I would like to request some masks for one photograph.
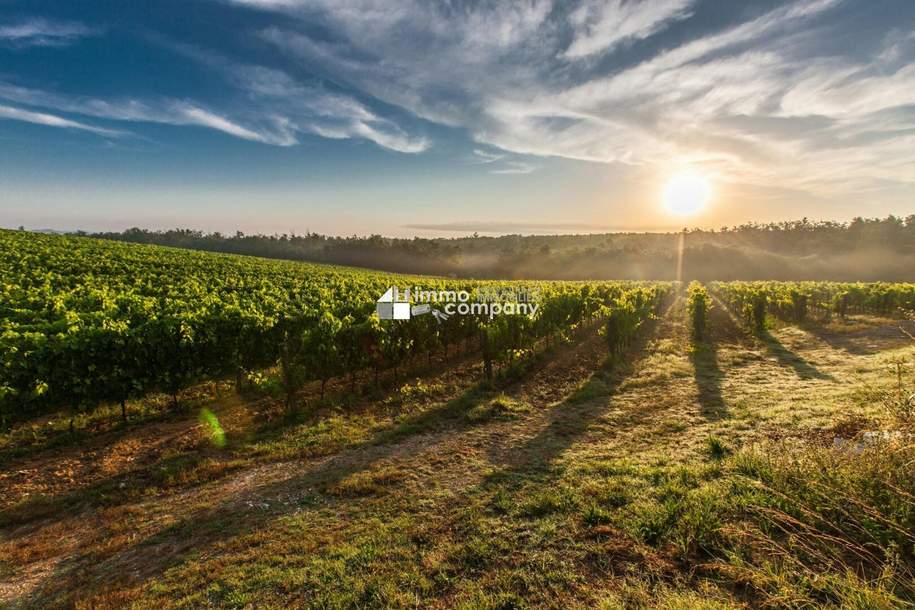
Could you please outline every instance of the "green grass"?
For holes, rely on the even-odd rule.
[[[563,401],[541,397],[561,376],[534,368],[491,385],[465,380],[417,379],[356,403],[329,401],[287,419],[232,424],[211,407],[226,437],[221,448],[202,432],[198,445],[163,455],[128,478],[116,478],[63,495],[41,496],[3,512],[0,579],[31,557],[55,557],[69,530],[90,519],[99,530],[65,563],[47,583],[49,593],[24,607],[82,604],[87,607],[550,608],[898,608],[914,601],[915,449],[904,444],[833,450],[832,437],[853,438],[864,429],[907,429],[873,398],[893,389],[892,362],[915,354],[911,347],[891,347],[874,354],[835,353],[795,328],[775,331],[783,348],[836,379],[811,378],[757,344],[714,344],[721,404],[707,409],[708,382],[711,359],[693,359],[684,312],[615,370],[596,363],[569,384]],[[139,582],[111,579],[129,569],[143,570]]]
[[[710,456],[715,459],[720,459],[731,453],[730,447],[720,438],[711,434],[706,440],[707,450]]]
[[[500,394],[492,399],[477,405],[467,411],[466,416],[468,421],[479,424],[494,420],[508,420],[515,419],[522,416],[526,413],[530,412],[531,406],[515,398]]]

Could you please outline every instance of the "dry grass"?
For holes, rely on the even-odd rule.
[[[784,326],[763,340],[744,335],[717,306],[711,310],[707,338],[694,346],[682,300],[647,332],[625,361],[608,368],[599,338],[590,336],[537,360],[497,388],[477,386],[478,368],[472,361],[401,382],[386,392],[324,402],[288,421],[276,418],[269,399],[213,397],[206,403],[227,433],[225,447],[213,446],[193,413],[140,426],[101,425],[74,446],[61,441],[34,444],[27,455],[10,455],[0,474],[16,496],[0,511],[0,600],[23,607],[204,607],[723,608],[753,606],[892,608],[911,596],[912,459],[905,451],[857,454],[832,449],[834,436],[856,440],[866,430],[900,427],[874,396],[895,386],[889,368],[896,359],[915,357],[912,341],[885,321],[863,320],[840,328]]]

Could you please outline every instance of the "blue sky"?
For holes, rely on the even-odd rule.
[[[0,226],[97,229],[191,227],[207,230],[448,235],[466,232],[559,232],[706,226],[806,217],[831,219],[915,213],[915,5],[907,0],[801,0],[796,2],[684,0],[518,0],[513,2],[320,0],[0,1]],[[685,167],[706,177],[713,190],[708,207],[687,221],[666,214],[659,201],[666,181]]]

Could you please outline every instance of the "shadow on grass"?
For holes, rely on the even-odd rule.
[[[794,352],[790,350],[768,331],[756,334],[768,351],[775,356],[781,366],[792,368],[800,379],[815,379],[837,381],[834,377],[826,373],[819,371],[816,367]],[[741,333],[735,316],[721,300],[713,296],[713,300],[716,305],[712,310],[712,318],[711,326],[714,337],[720,337],[730,342],[745,344],[745,340],[740,338]]]
[[[6,465],[39,457],[45,452],[75,448],[84,450],[87,445],[93,443],[111,445],[144,427],[179,422],[188,418],[188,413],[209,405],[213,401],[197,400],[183,402],[181,410],[175,410],[170,406],[143,406],[141,415],[136,413],[136,407],[132,407],[129,420],[125,422],[110,404],[105,407],[112,415],[106,419],[99,418],[92,414],[81,414],[76,417],[89,420],[88,426],[102,429],[91,429],[85,424],[77,425],[71,433],[65,425],[70,417],[69,412],[65,409],[46,415],[12,423],[14,429],[3,431],[9,440],[7,446],[0,449],[0,464]],[[152,403],[156,399],[144,399]]]
[[[599,369],[592,374],[584,385],[559,404],[550,408],[548,424],[532,438],[511,448],[511,454],[500,460],[508,463],[506,470],[493,474],[494,481],[512,473],[518,474],[530,470],[532,474],[549,470],[552,463],[586,433],[593,423],[607,413],[613,405],[612,397],[626,377],[634,368],[635,363],[645,357],[649,342],[658,335],[659,322],[656,318],[641,330],[627,350],[621,355],[607,359]],[[647,410],[638,417],[649,417],[651,411]],[[493,456],[498,463],[500,456]]]
[[[850,336],[846,333],[836,332],[821,324],[813,322],[806,322],[799,327],[826,344],[833,349],[843,351],[853,355],[871,355],[875,353],[879,350],[872,346],[862,345],[859,336]]]
[[[657,411],[653,403],[617,410],[615,398],[624,382],[649,354],[649,345],[662,334],[662,329],[671,322],[670,308],[664,315],[665,320],[654,320],[644,327],[626,351],[619,357],[606,359],[578,390],[574,391],[563,401],[549,408],[547,424],[532,437],[490,456],[491,463],[503,465],[487,475],[470,493],[488,497],[487,510],[499,515],[509,515],[518,527],[524,527],[524,520],[537,520],[553,514],[576,513],[584,508],[577,504],[576,493],[562,482],[568,465],[560,459],[572,448],[586,446],[593,430],[602,435],[614,434],[604,428],[605,423],[611,426],[636,427],[656,416]],[[602,557],[598,562],[588,553],[579,556],[563,554],[562,560],[573,563],[597,579],[609,576],[619,567],[615,557]],[[637,553],[627,557],[626,564],[631,567],[629,561],[642,562],[642,556]],[[566,532],[570,537],[591,536],[590,532]],[[520,535],[517,544],[528,542]],[[622,542],[623,546],[628,549],[628,542]]]
[[[816,367],[799,355],[785,347],[777,338],[766,330],[758,335],[761,340],[769,352],[774,355],[781,366],[792,368],[800,379],[811,379],[826,380],[834,382],[837,381],[832,375],[819,371]]]
[[[800,326],[802,329],[834,349],[843,351],[850,354],[866,356],[875,354],[885,350],[911,343],[911,338],[915,331],[915,322],[908,320],[892,320],[886,319],[878,323],[874,321],[868,321],[857,324],[864,327],[843,332],[816,322],[808,322]]]
[[[718,350],[716,342],[712,339],[708,342],[695,343],[689,356],[694,370],[694,376],[698,391],[698,399],[703,417],[712,420],[721,419],[727,416],[727,408],[723,398],[721,386],[724,374],[720,368],[717,354]]]
[[[505,386],[494,388],[485,383],[476,383],[454,398],[415,414],[403,416],[365,441],[348,445],[335,455],[306,464],[297,471],[292,462],[279,469],[264,467],[263,479],[250,487],[231,488],[213,504],[176,503],[176,507],[189,507],[174,516],[176,521],[164,529],[138,535],[129,545],[114,551],[105,557],[90,560],[77,554],[64,558],[23,603],[42,604],[53,597],[56,604],[62,594],[65,598],[62,603],[72,602],[71,595],[86,595],[81,584],[88,575],[103,585],[117,586],[119,581],[114,575],[124,572],[127,566],[134,582],[151,579],[185,560],[191,554],[204,552],[217,543],[245,536],[268,527],[278,519],[314,504],[317,497],[323,505],[343,503],[355,489],[356,496],[366,494],[359,490],[373,488],[375,474],[384,475],[377,467],[392,458],[399,462],[420,454],[430,446],[421,436],[438,432],[457,432],[480,424],[470,414],[474,409],[491,401]],[[522,377],[506,383],[515,384],[541,367],[548,355],[542,354],[520,373]],[[382,481],[376,487],[382,487],[391,483]],[[361,479],[370,479],[366,485]]]
[[[227,451],[221,451],[204,442],[196,448],[162,456],[141,465],[66,491],[30,496],[0,509],[0,528],[22,525],[68,513],[77,509],[113,507],[139,500],[146,489],[188,490],[197,485],[211,482],[236,469],[234,465],[199,481],[182,484],[170,483],[169,478],[179,478],[211,458],[225,462],[235,462],[233,449],[278,439],[295,426],[317,425],[340,406],[331,398],[314,408],[302,409],[291,415],[254,423],[244,434],[233,431]],[[437,423],[445,427],[463,408],[470,409],[476,404],[464,405],[483,388],[475,384],[469,392],[441,406],[401,420],[366,443],[337,447],[326,455],[336,454],[343,450],[394,441],[415,433],[426,431],[431,432]],[[66,450],[76,443],[109,448],[131,433],[153,424],[190,422],[189,427],[195,426],[198,418],[191,414],[199,409],[187,406],[181,411],[164,410],[151,417],[132,419],[128,422],[114,421],[111,429],[95,434],[80,430],[56,444]],[[427,365],[424,359],[401,383],[408,379],[430,379],[455,366],[463,366],[477,356],[471,353],[463,352],[454,355],[450,361]],[[395,393],[400,386],[398,382],[387,378],[385,372],[381,377],[383,384],[380,388],[361,387],[360,390],[376,392],[370,405],[377,408],[377,404]],[[229,395],[247,408],[256,411],[273,400],[258,393],[247,392],[240,395],[233,392]],[[58,448],[55,444],[30,449],[37,454]],[[345,381],[335,380],[335,389],[345,386]],[[199,404],[212,405],[220,399],[212,399]],[[358,407],[364,411],[370,410],[367,403]],[[0,450],[0,460],[6,455]]]
[[[218,450],[209,448],[201,450],[191,450],[160,458],[140,469],[135,469],[103,478],[90,485],[54,495],[34,494],[0,511],[0,529],[28,524],[64,514],[70,514],[86,508],[107,508],[141,500],[151,489],[161,494],[179,486],[181,490],[190,490],[197,486],[214,481],[238,469],[240,465],[237,461],[227,460]]]
[[[227,377],[196,384],[180,391],[180,408],[174,409],[169,396],[155,393],[128,401],[129,420],[123,422],[118,405],[106,403],[89,412],[76,415],[77,426],[72,434],[65,426],[71,414],[65,409],[13,421],[6,430],[0,428],[0,439],[7,437],[6,447],[0,444],[0,464],[4,467],[16,461],[30,460],[50,451],[72,449],[84,450],[90,444],[108,448],[146,426],[177,423],[188,420],[195,422],[201,408],[218,409],[228,396],[239,400],[261,420],[254,432],[263,440],[273,432],[286,430],[291,423],[301,424],[317,420],[331,410],[326,408],[302,409],[290,419],[275,409],[273,413],[266,406],[282,404],[282,399],[254,389],[249,384],[239,392]],[[412,358],[396,377],[390,367],[380,372],[376,383],[372,378],[372,370],[360,370],[358,390],[352,391],[348,377],[332,378],[326,387],[327,401],[318,400],[320,381],[310,381],[298,392],[297,401],[301,403],[336,406],[341,400],[355,397],[360,401],[370,394],[373,403],[388,397],[410,379],[429,379],[478,359],[474,348],[465,344],[454,349],[447,359],[437,354],[431,362],[425,356]],[[34,430],[37,426],[43,437],[36,440]]]
[[[734,316],[720,301],[716,301],[710,312],[706,341],[694,342],[690,357],[698,392],[698,399],[702,415],[708,419],[715,420],[727,417],[727,407],[722,394],[722,382],[725,376],[719,364],[718,354],[720,345],[728,345],[746,348],[749,344],[747,336],[740,328]]]
[[[501,392],[512,393],[509,385],[495,389],[479,382],[454,398],[401,418],[362,442],[347,445],[340,453],[313,461],[251,469],[252,486],[219,488],[223,495],[202,500],[193,498],[176,502],[171,525],[156,531],[141,531],[125,546],[92,558],[76,554],[64,558],[23,604],[39,605],[50,597],[66,596],[59,605],[74,601],[71,596],[86,596],[85,582],[91,581],[97,593],[108,587],[154,581],[170,568],[182,565],[190,556],[205,555],[214,547],[237,540],[243,545],[249,535],[268,530],[280,520],[303,509],[314,510],[319,506],[344,515],[352,505],[352,494],[369,495],[360,490],[397,484],[397,478],[375,481],[375,474],[387,476],[380,467],[390,460],[393,466],[427,451],[436,438],[424,439],[426,434],[459,432],[479,424],[469,415],[475,408],[488,403]],[[551,409],[548,427],[514,452],[525,457],[516,467],[525,476],[543,476],[540,466],[557,458],[583,434],[611,406],[609,397],[644,352],[649,339],[655,337],[656,322],[647,326],[624,356],[611,368],[601,368],[591,374],[588,391],[577,392],[565,402]],[[528,379],[546,359],[534,360],[522,375]],[[635,414],[639,419],[652,417],[651,408]],[[590,359],[587,369],[578,368],[581,378],[593,370]],[[130,574],[129,583],[122,581],[118,574]]]
[[[139,535],[126,546],[106,556],[90,558],[79,552],[63,558],[20,604],[29,607],[57,606],[68,607],[87,593],[83,585],[88,577],[98,584],[96,591],[124,582],[118,574],[130,573],[132,581],[147,581],[182,563],[190,555],[206,552],[216,544],[244,536],[270,527],[276,520],[309,506],[319,497],[324,505],[347,501],[346,494],[336,492],[339,485],[353,475],[365,474],[388,458],[406,459],[424,450],[424,443],[397,443],[407,437],[440,429],[456,429],[473,424],[463,415],[492,395],[487,388],[478,384],[456,398],[426,412],[405,419],[391,428],[386,428],[364,442],[348,446],[341,452],[313,466],[302,464],[302,473],[291,469],[251,487],[230,490],[213,504],[193,505],[185,512],[179,510],[175,522],[163,529]],[[110,491],[113,482],[106,482],[95,494]],[[61,504],[55,504],[53,513],[58,514]],[[60,498],[69,505],[74,498]]]

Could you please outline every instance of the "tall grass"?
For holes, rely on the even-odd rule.
[[[740,506],[744,520],[731,531],[730,563],[735,575],[767,597],[784,597],[787,605],[830,603],[854,607],[894,607],[903,601],[915,603],[915,446],[883,443],[854,452],[811,446],[798,451],[749,450],[736,455],[734,462],[743,501]]]
[[[646,542],[671,545],[686,560],[736,588],[743,590],[761,606],[800,608],[838,607],[849,608],[895,608],[915,604],[915,445],[889,442],[846,450],[807,445],[793,447],[765,445],[744,449],[726,458],[719,479],[662,503],[650,521],[655,526]]]

